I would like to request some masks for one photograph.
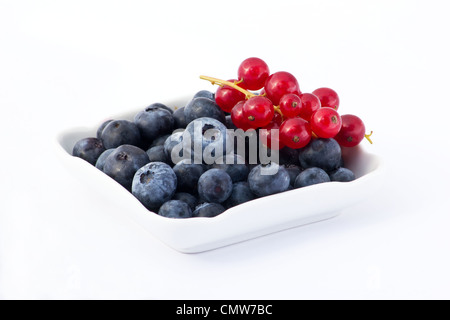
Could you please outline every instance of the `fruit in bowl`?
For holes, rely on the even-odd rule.
[[[238,68],[238,80],[227,81],[205,76],[200,77],[220,86],[216,92],[205,90],[195,93],[192,97],[169,103],[155,103],[141,110],[103,122],[89,134],[71,132],[60,135],[60,144],[77,159],[82,159],[96,170],[116,181],[134,199],[133,206],[140,202],[139,213],[131,213],[146,226],[150,219],[158,219],[149,225],[149,229],[164,238],[168,244],[183,252],[197,252],[293,226],[321,220],[337,212],[329,208],[312,216],[296,213],[295,206],[283,207],[283,213],[257,216],[258,223],[234,225],[234,231],[215,240],[225,229],[217,230],[213,222],[209,222],[208,239],[202,239],[198,233],[191,235],[192,244],[177,238],[174,234],[163,233],[155,227],[159,222],[172,228],[184,220],[186,227],[206,223],[201,221],[222,221],[223,226],[235,219],[247,221],[255,212],[275,207],[273,203],[288,204],[296,197],[293,193],[323,192],[329,188],[352,188],[360,178],[374,171],[378,164],[375,158],[370,158],[362,169],[361,163],[366,155],[359,146],[364,137],[371,142],[361,119],[353,115],[340,115],[337,111],[339,99],[335,91],[321,87],[319,96],[309,93],[301,93],[298,80],[289,72],[270,73],[267,64],[259,58],[248,58]],[[320,102],[337,103],[334,108],[330,105],[322,106]],[[303,199],[303,205],[309,201]]]

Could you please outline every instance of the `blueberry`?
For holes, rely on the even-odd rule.
[[[230,140],[230,136],[225,125],[213,118],[203,117],[190,122],[186,128],[186,134],[188,139],[189,137],[191,144],[191,149],[192,153],[195,157],[195,161],[200,163],[203,162],[207,164],[213,164],[215,160],[229,153],[232,149],[232,144],[226,142]]]
[[[186,202],[178,200],[172,200],[165,202],[160,208],[158,212],[159,216],[163,216],[169,218],[188,218],[192,217],[192,211],[188,204]]]
[[[116,120],[109,123],[105,128],[102,133],[102,140],[104,145],[106,149],[116,148],[122,145],[129,145],[140,146],[141,142],[141,136],[138,127],[132,122],[125,120]]]
[[[232,192],[233,183],[229,175],[225,171],[218,169],[211,169],[202,174],[198,182],[198,191],[200,198],[209,202],[217,203],[221,203],[228,199]]]
[[[113,121],[114,120],[108,120],[104,122],[100,125],[100,126],[97,131],[97,138],[100,139],[101,139],[103,131],[109,123]]]
[[[301,168],[295,165],[284,165],[285,168],[289,174],[290,178],[290,185],[294,187],[295,181],[297,177],[301,172]]]
[[[299,151],[298,149],[294,149],[287,147],[285,147],[280,150],[279,157],[280,157],[279,161],[279,164],[284,165],[293,165],[300,166],[299,155]]]
[[[172,200],[180,200],[185,202],[188,204],[193,212],[198,204],[198,200],[196,197],[189,193],[182,192],[178,192],[173,196]]]
[[[290,178],[289,174],[285,168],[275,163],[271,163],[267,165],[259,165],[252,169],[249,175],[248,180],[249,186],[252,192],[256,195],[260,197],[266,196],[286,191],[289,187],[290,183]]]
[[[341,156],[340,162],[338,167],[345,167],[345,165],[343,157]]]
[[[217,169],[221,169],[228,173],[231,178],[233,183],[241,181],[246,181],[249,173],[249,169],[245,163],[245,159],[239,155],[233,154],[229,154],[225,156],[216,160],[212,167]]]
[[[114,151],[116,150],[114,149],[109,149],[105,151],[100,155],[100,156],[97,161],[95,165],[99,170],[103,171],[103,170],[106,160],[110,154]]]
[[[163,135],[169,134],[173,131],[174,125],[174,119],[171,113],[165,109],[159,108],[152,108],[148,107],[143,111],[137,114],[134,120],[135,123],[139,129],[142,137],[146,140],[150,142],[159,137]]]
[[[248,164],[249,172],[251,172],[254,168],[258,166],[260,164]]]
[[[106,150],[101,140],[94,138],[86,138],[77,142],[74,147],[72,152],[73,156],[78,157],[90,163],[90,164],[95,165],[98,159],[102,153]]]
[[[174,111],[172,109],[161,103],[154,103],[145,108],[145,111],[147,111],[151,109],[163,109],[171,113],[171,115]]]
[[[182,129],[186,128],[187,124],[186,118],[184,112],[184,108],[186,107],[182,107],[178,109],[173,113],[174,123],[174,127],[175,129],[179,129],[182,128]]]
[[[230,196],[223,204],[226,209],[230,208],[238,205],[252,200],[255,199],[255,195],[253,193],[250,189],[249,184],[246,182],[238,182],[233,184],[233,187],[232,192]]]
[[[143,150],[135,146],[127,145],[122,145],[113,151],[108,157],[105,162],[103,170],[106,174],[115,180],[128,190],[131,190],[133,178],[135,174],[140,168],[149,163],[149,159],[147,153]]]
[[[239,130],[234,132],[234,136],[231,136],[230,143],[234,149],[234,153],[244,157],[247,163],[252,165],[259,164],[260,156],[259,152],[261,147],[260,145],[259,132],[253,129],[245,131]]]
[[[193,99],[201,97],[207,98],[211,100],[215,101],[215,95],[214,93],[207,90],[201,90],[194,95]]]
[[[331,181],[346,182],[352,181],[355,180],[355,176],[353,172],[350,170],[346,168],[341,167],[336,170],[330,173],[329,176]]]
[[[169,159],[168,159],[164,150],[164,146],[160,145],[153,147],[146,151],[149,157],[150,162],[162,162],[170,164],[171,163]]]
[[[201,204],[197,206],[193,213],[193,217],[214,217],[219,215],[225,211],[226,209],[221,205],[217,203],[207,203],[207,202]]]
[[[299,188],[312,185],[321,183],[330,182],[330,179],[327,173],[322,169],[316,167],[312,167],[307,169],[306,169],[299,174],[295,181],[294,187]]]
[[[314,139],[305,147],[300,150],[299,157],[300,162],[302,167],[305,168],[317,167],[329,172],[333,170],[337,169],[340,164],[341,160],[341,149],[338,143],[333,139]]]
[[[191,159],[186,159],[177,163],[173,168],[174,171],[177,177],[178,185],[178,191],[183,191],[191,193],[196,193],[198,188],[198,183],[199,179],[204,172],[204,168],[202,164],[198,164],[192,163]]]
[[[196,119],[204,117],[212,118],[217,120],[224,124],[226,123],[225,115],[223,111],[213,100],[203,97],[199,97],[192,100],[186,105],[184,110],[186,121],[188,124]]]
[[[230,153],[233,153],[239,155],[244,158],[247,164],[258,164],[259,156],[258,152],[259,150],[259,134],[256,130],[252,129],[245,131],[238,129],[239,130],[232,131],[229,138],[233,148]]]
[[[237,130],[238,129],[234,123],[233,122],[230,115],[227,115],[226,118],[226,125],[227,129],[233,130]]]
[[[184,152],[186,151],[186,150],[183,145],[184,130],[180,130],[175,132],[167,138],[164,144],[164,151],[166,155],[167,159],[170,163],[171,164],[175,164],[185,158]],[[190,159],[190,151],[189,149],[186,155],[186,158]],[[179,151],[172,154],[172,151],[174,151],[174,148],[180,148]]]
[[[167,135],[163,135],[153,140],[149,148],[161,145],[164,146],[164,144],[167,139],[171,134],[165,134]]]
[[[174,196],[177,186],[177,179],[175,174],[170,166],[161,162],[153,162],[146,165],[137,171],[132,182],[132,193],[144,206],[151,210],[157,210],[162,205]]]

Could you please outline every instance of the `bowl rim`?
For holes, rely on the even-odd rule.
[[[195,219],[171,219],[157,215],[154,211],[151,211],[144,207],[132,194],[111,178],[87,162],[79,158],[72,156],[64,146],[63,140],[66,135],[77,131],[86,132],[93,130],[90,128],[78,126],[59,132],[54,140],[54,146],[58,155],[66,161],[68,160],[78,164],[86,169],[95,169],[91,171],[101,174],[104,178],[108,179],[115,184],[132,196],[140,206],[149,212],[155,213],[158,219],[173,221],[176,223],[185,223],[180,221],[203,220],[208,221],[225,219],[222,217],[229,215],[235,207],[229,208],[223,213],[213,218],[201,217],[195,217]],[[343,183],[334,181],[329,182],[296,189],[288,190],[284,192],[254,199],[238,206],[249,206],[256,201],[270,201],[271,199],[278,198],[282,195],[295,193],[301,195],[309,190],[335,188],[335,187],[344,188],[355,185],[359,185],[376,175],[380,175],[384,168],[384,162],[381,157],[373,153],[367,151],[365,147],[359,145],[353,148],[359,149],[362,155],[369,157],[376,163],[374,168],[368,172],[352,181]]]
[[[59,131],[53,141],[55,151],[60,159],[72,167],[79,168],[102,183],[108,190],[121,194],[120,198],[124,205],[132,206],[133,210],[126,213],[134,220],[143,225],[160,240],[179,252],[189,253],[200,252],[220,247],[240,241],[217,242],[211,241],[208,245],[200,243],[185,246],[177,240],[163,239],[170,236],[154,228],[158,227],[162,229],[187,231],[194,234],[200,230],[206,231],[210,228],[219,230],[222,225],[226,226],[233,222],[246,220],[256,208],[271,207],[274,202],[281,203],[288,201],[293,197],[299,198],[306,197],[319,193],[325,193],[330,194],[334,193],[337,187],[342,191],[349,192],[366,188],[372,189],[370,183],[375,181],[384,171],[384,162],[380,156],[367,151],[367,147],[361,145],[351,148],[342,149],[353,152],[357,152],[359,156],[369,160],[371,168],[364,174],[349,182],[329,182],[291,190],[280,193],[259,198],[228,209],[221,214],[213,218],[199,217],[184,219],[172,219],[160,216],[156,213],[145,208],[136,197],[111,178],[84,160],[72,156],[68,140],[78,137],[85,137],[89,133],[95,134],[96,128],[92,126],[77,126]],[[328,216],[317,216],[316,220],[296,225],[288,225],[279,231],[304,224],[320,221],[333,216],[330,212]],[[113,119],[132,118],[132,113],[128,112],[111,117]],[[268,231],[266,233],[249,236],[247,240],[262,235],[273,233]],[[347,201],[351,205],[357,202]],[[215,240],[213,234],[210,240]],[[240,240],[243,237],[235,237]]]

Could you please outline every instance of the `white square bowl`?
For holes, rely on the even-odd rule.
[[[149,211],[129,192],[104,173],[80,158],[73,157],[71,154],[73,147],[78,140],[88,137],[95,137],[98,126],[90,128],[75,128],[59,133],[56,140],[56,152],[65,165],[72,173],[85,181],[87,186],[93,187],[97,193],[102,194],[104,201],[114,202],[121,207],[123,212],[167,245],[178,251],[185,253],[194,253],[206,251],[291,228],[324,220],[334,217],[343,209],[359,202],[371,195],[381,186],[383,167],[381,159],[377,156],[366,152],[362,146],[342,149],[345,165],[355,173],[356,180],[349,182],[332,182],[315,185],[257,199],[229,209],[217,217],[207,218],[172,219],[163,217]],[[170,107],[183,106],[188,102],[188,97],[162,103]],[[132,120],[140,110],[112,117],[116,119]]]

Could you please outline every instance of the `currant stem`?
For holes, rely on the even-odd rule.
[[[245,95],[247,100],[248,99],[257,96],[257,95],[250,92],[238,86],[238,84],[242,82],[243,81],[242,79],[238,81],[232,82],[219,79],[207,76],[205,76],[201,75],[200,78],[201,79],[209,81],[214,85],[215,84],[222,86],[226,85],[235,89],[239,91]],[[284,116],[282,112],[279,107],[280,106],[274,106],[274,110],[282,116],[282,119],[284,119]],[[263,96],[266,96],[265,92]]]
[[[282,112],[279,107],[280,106],[274,106],[274,111],[280,114],[282,118],[282,120],[284,120],[284,116]]]
[[[373,131],[371,131],[370,134],[365,134],[365,138],[369,141],[370,144],[373,144],[372,140],[370,138],[373,133]]]
[[[236,84],[232,82],[227,81],[211,77],[205,76],[200,76],[200,79],[206,80],[211,82],[213,84],[226,85],[235,89],[239,91],[245,95],[247,99],[252,97],[256,96],[256,95],[240,87]]]

